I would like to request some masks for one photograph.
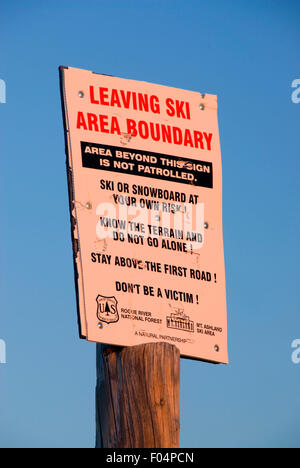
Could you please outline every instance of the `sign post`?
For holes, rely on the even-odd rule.
[[[97,344],[97,377],[96,400],[96,448],[178,448],[180,431],[179,412],[180,370],[180,354],[178,348],[166,343],[149,343],[120,349]]]
[[[115,376],[109,385],[120,385],[110,397],[109,405],[98,404],[98,442],[126,445],[130,443],[144,443],[148,436],[139,440],[129,434],[118,436],[114,442],[108,429],[103,429],[100,419],[109,421],[118,407],[117,414],[132,414],[133,408],[129,401],[120,401],[120,395],[142,394],[141,376],[146,379],[147,390],[156,380],[155,389],[163,374],[168,375],[166,363],[172,363],[175,388],[179,365],[179,356],[216,363],[228,364],[226,298],[222,224],[222,174],[217,112],[217,97],[159,85],[102,75],[79,69],[60,67],[60,75],[65,129],[70,208],[80,337],[89,341],[110,345],[108,353],[98,346],[98,375],[97,400],[107,401],[108,377]],[[149,406],[160,407],[159,401],[148,392]],[[141,401],[136,406],[139,416],[152,415],[152,410],[141,412]],[[140,382],[131,382],[129,391],[129,374]],[[178,422],[177,408],[171,418]],[[170,395],[180,395],[174,388]],[[160,400],[167,401],[160,392]],[[176,437],[168,437],[173,444]],[[130,347],[120,351],[117,347]],[[132,369],[140,369],[136,375]],[[164,372],[158,373],[163,365]]]

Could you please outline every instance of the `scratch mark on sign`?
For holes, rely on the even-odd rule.
[[[101,252],[106,252],[108,247],[108,244],[106,239],[101,239],[97,240],[93,243],[96,244],[100,243],[100,244],[104,243],[104,245],[102,249],[101,248]]]
[[[128,133],[122,132],[121,134],[121,138],[120,140],[121,144],[126,145],[129,143],[130,143],[131,139],[132,139],[132,135]]]

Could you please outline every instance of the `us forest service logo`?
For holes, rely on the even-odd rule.
[[[116,298],[114,297],[107,297],[99,295],[98,295],[96,299],[97,305],[97,317],[100,322],[103,322],[108,324],[117,322],[119,321],[119,317],[118,308],[117,309],[118,302]]]
[[[179,309],[175,312],[177,313],[172,313],[171,315],[166,317],[167,325],[168,328],[170,328],[178,330],[190,332],[194,333],[194,322],[190,320],[188,316],[184,314],[184,310],[180,309]]]

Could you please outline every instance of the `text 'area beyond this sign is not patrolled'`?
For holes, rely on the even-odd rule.
[[[60,74],[67,152],[67,164],[74,260],[80,336],[90,341],[122,346],[128,346],[151,342],[167,342],[178,346],[181,356],[228,364],[226,299],[222,223],[222,174],[216,96],[148,83],[118,78],[78,69],[61,67]]]

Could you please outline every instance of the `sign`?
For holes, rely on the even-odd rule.
[[[80,336],[90,341],[122,346],[128,346],[151,342],[167,342],[178,346],[182,356],[220,363],[228,363],[225,277],[222,226],[222,176],[217,114],[217,97],[159,85],[113,77],[79,69],[60,67],[60,75],[65,129],[69,194]]]

